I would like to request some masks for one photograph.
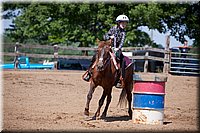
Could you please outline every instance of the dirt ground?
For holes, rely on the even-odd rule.
[[[168,75],[168,80],[166,83],[166,88],[164,118],[164,125],[156,125],[134,124],[132,120],[128,118],[127,108],[122,108],[117,105],[118,100],[121,89],[113,88],[112,99],[106,119],[90,120],[83,114],[86,102],[86,98],[89,88],[89,83],[82,80],[81,77],[84,71],[65,71],[43,70],[2,70],[3,86],[3,127],[4,131],[72,131],[105,131],[130,131],[128,132],[137,131],[199,131],[198,99],[198,95],[199,81],[197,77],[181,76],[176,76]],[[99,99],[103,90],[101,87],[97,87],[90,105],[90,116],[93,116],[97,108]],[[104,105],[102,109],[103,111]]]

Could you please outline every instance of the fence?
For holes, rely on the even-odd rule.
[[[169,50],[170,40],[170,36],[166,36],[166,45],[165,49],[152,48],[148,47],[127,47],[123,48],[123,52],[128,52],[132,54],[128,56],[131,60],[135,62],[136,61],[143,60],[145,64],[142,64],[143,72],[148,72],[148,66],[149,68],[151,62],[154,61],[162,63],[163,69],[162,67],[162,72],[164,73],[179,74],[199,74],[200,72],[199,62],[198,55],[189,53],[184,54],[179,52],[173,52]],[[14,44],[8,45],[4,44],[3,46],[6,47],[10,49],[14,49],[14,52],[3,52],[2,55],[5,56],[14,56],[15,58],[15,68],[17,68],[18,63],[16,59],[17,59],[18,56],[22,56],[22,55],[30,57],[39,58],[52,58],[54,61],[54,67],[55,69],[59,68],[57,66],[58,58],[73,59],[77,59],[81,60],[84,59],[91,60],[92,56],[74,55],[61,55],[59,54],[59,50],[73,51],[93,51],[93,52],[97,50],[97,48],[81,47],[72,47],[53,45],[54,46],[44,45],[35,45],[25,44],[27,45],[19,44]],[[40,54],[24,53],[20,52],[22,48],[27,49],[46,49],[54,51],[49,54]],[[154,64],[155,67],[158,64]]]
[[[200,62],[198,58],[198,54],[186,53],[175,52],[171,52],[170,55],[171,59],[170,57],[170,71],[168,71],[172,74],[189,75],[200,75]]]
[[[60,49],[64,50],[75,51],[94,51],[97,49],[95,48],[81,47],[77,48],[71,47],[61,46],[55,45],[51,46],[47,45],[33,45],[27,44],[29,45],[18,44],[18,43],[16,44],[6,44],[3,46],[10,49],[14,49],[14,52],[3,52],[2,55],[7,56],[11,56],[15,57],[14,64],[15,62],[15,67],[17,70],[18,61],[16,59],[20,56],[26,56],[36,58],[52,58],[54,61],[54,68],[57,69],[57,64],[58,58],[75,59],[90,59],[93,57],[91,56],[72,55],[58,55],[58,53]],[[27,53],[19,52],[23,49],[40,49],[53,50],[53,52],[49,54],[37,54]]]
[[[2,55],[7,56],[13,56],[15,57],[15,61],[14,62],[16,67],[14,68],[17,68],[18,63],[16,59],[17,59],[18,56],[25,56],[37,58],[53,58],[54,62],[54,68],[57,69],[57,64],[58,58],[73,59],[91,59],[92,57],[93,56],[74,55],[59,55],[59,50],[81,51],[96,51],[97,48],[81,47],[70,47],[54,45],[55,46],[39,45],[30,45],[16,44],[12,44],[10,45],[6,44],[3,46],[12,49],[14,49],[14,52],[3,52]],[[149,60],[153,60],[157,61],[164,62],[164,67],[163,72],[168,72],[168,69],[166,69],[167,64],[169,64],[169,58],[165,55],[169,55],[169,51],[161,49],[144,47],[125,47],[127,48],[123,48],[123,52],[132,52],[132,55],[128,57],[133,60],[145,60],[144,67],[144,72],[148,72],[148,70]],[[54,51],[50,54],[40,54],[24,53],[20,52],[22,48],[27,49],[50,49]],[[145,55],[134,55],[134,54],[139,51],[145,51]],[[166,56],[156,56],[160,54],[157,53],[161,53]],[[151,54],[152,52],[156,54],[152,55]]]
[[[144,60],[143,68],[143,72],[146,72],[151,71],[147,68],[154,66],[154,67],[159,66],[163,66],[162,70],[160,70],[164,73],[167,73],[168,72],[169,56],[170,52],[167,50],[155,48],[146,48],[143,50],[137,50],[133,51],[133,56],[131,57],[134,61],[138,62],[136,61],[142,61]],[[151,66],[150,63],[153,63]]]

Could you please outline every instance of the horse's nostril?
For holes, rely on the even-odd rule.
[[[98,68],[100,71],[102,68],[102,66],[99,65]]]
[[[102,71],[103,69],[103,63],[99,63],[97,66],[98,71]]]

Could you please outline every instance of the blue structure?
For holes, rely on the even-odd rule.
[[[20,56],[22,57],[18,57],[18,59],[17,59],[19,63],[17,68],[20,69],[53,69],[54,67],[54,65],[52,64],[33,64],[29,62],[29,58],[25,56]],[[8,64],[4,64],[0,65],[0,68],[5,69],[14,69],[14,65],[15,67],[14,63],[10,63]]]
[[[134,93],[133,102],[133,104],[134,108],[147,109],[163,110],[164,108],[164,95],[150,94],[138,93]]]

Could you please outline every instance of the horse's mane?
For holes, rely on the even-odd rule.
[[[107,45],[107,46],[111,46],[112,44],[112,40],[111,39],[106,41],[101,41],[98,39],[96,40],[98,44],[98,49],[101,48],[102,48]]]

